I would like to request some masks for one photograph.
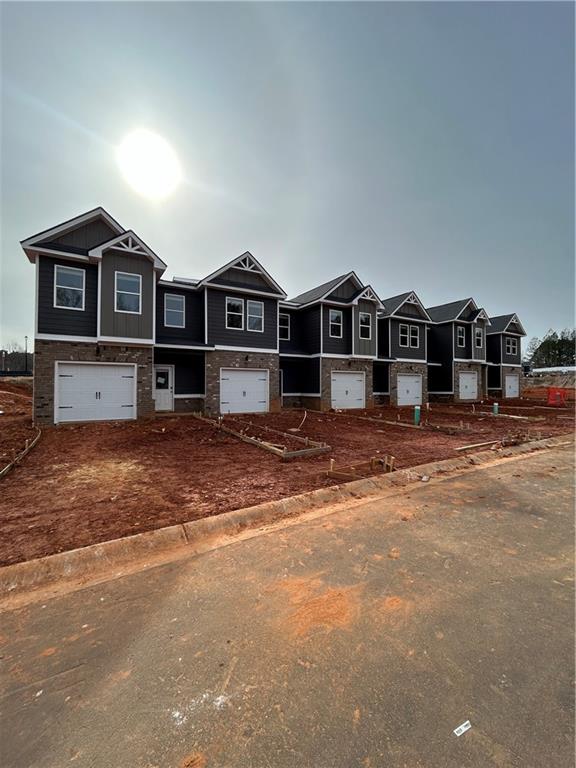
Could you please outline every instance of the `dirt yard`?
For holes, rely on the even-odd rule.
[[[0,379],[0,470],[12,460],[14,450],[17,454],[25,447],[26,439],[32,439],[38,431],[32,426],[31,417],[32,380],[26,380],[22,383],[11,380]]]
[[[434,406],[422,416],[431,425],[457,427],[456,434],[445,434],[426,427],[416,430],[383,421],[411,420],[412,409],[379,408],[362,413],[309,413],[298,435],[329,444],[334,450],[329,454],[286,462],[255,446],[243,442],[189,416],[165,417],[142,423],[124,422],[75,425],[45,429],[38,444],[27,457],[0,482],[0,564],[4,565],[281,498],[334,483],[324,475],[332,457],[339,467],[387,454],[395,455],[397,469],[456,456],[456,447],[521,434],[525,437],[541,437],[571,432],[574,423],[565,413],[549,412],[533,420],[476,415],[459,406]],[[23,441],[32,431],[29,414],[30,400],[12,393],[4,402],[3,424],[8,424],[12,442]],[[283,431],[296,428],[302,420],[304,411],[288,410],[281,413],[250,417],[251,422]]]

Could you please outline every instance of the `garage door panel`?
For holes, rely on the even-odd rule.
[[[399,406],[410,406],[422,404],[422,376],[418,374],[397,374],[397,401]]]
[[[459,395],[460,399],[469,399],[474,400],[478,398],[478,374],[474,371],[470,371],[466,372],[460,372],[459,377]]]
[[[96,364],[58,363],[55,387],[55,419],[58,423],[76,421],[122,420],[134,419],[136,415],[135,390],[135,377],[133,365],[114,364],[108,365]]]
[[[333,372],[331,375],[331,407],[337,409],[365,408],[365,378],[363,372]]]
[[[220,413],[250,413],[267,412],[269,408],[269,375],[266,369],[259,370],[241,369],[221,369],[220,380]]]

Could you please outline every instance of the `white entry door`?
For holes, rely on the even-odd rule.
[[[399,406],[422,405],[422,376],[410,374],[397,374],[397,402]]]
[[[349,372],[332,372],[331,377],[331,407],[335,409],[342,409],[365,408],[365,376],[364,372],[351,371]]]
[[[173,380],[174,376],[174,370],[173,366],[165,366],[157,365],[154,369],[154,387],[155,411],[170,411],[174,410],[174,384]]]
[[[267,412],[269,408],[269,373],[267,369],[237,369],[221,368],[220,373],[220,410],[221,414],[232,413],[248,413]]]
[[[519,374],[509,374],[505,376],[505,398],[515,398],[519,397]]]
[[[464,399],[476,400],[478,397],[478,376],[477,372],[461,372],[459,375],[459,395],[460,399]]]
[[[79,421],[116,420],[134,419],[136,415],[136,366],[129,364],[102,364],[58,362],[56,366],[55,395],[55,423]]]

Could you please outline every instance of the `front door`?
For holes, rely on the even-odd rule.
[[[170,366],[155,366],[154,373],[154,385],[155,411],[173,411],[173,368]]]

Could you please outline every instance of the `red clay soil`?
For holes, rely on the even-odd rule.
[[[24,449],[26,440],[31,439],[37,434],[37,430],[32,426],[31,413],[31,390],[29,386],[23,385],[0,379],[0,427],[0,469],[9,464],[13,457],[14,452],[18,453]]]
[[[502,436],[518,430],[515,420],[497,420],[475,423],[470,431],[454,436],[365,421],[351,415],[309,413],[299,435],[330,444],[334,451],[330,454],[286,462],[260,448],[245,443],[191,417],[167,417],[139,423],[127,422],[74,425],[45,429],[39,443],[22,462],[0,482],[0,564],[9,564],[281,498],[334,483],[323,475],[332,456],[340,467],[390,453],[396,457],[398,468],[456,456],[455,447]],[[252,421],[285,431],[301,423],[303,411],[287,411],[250,417]],[[570,431],[566,428],[538,428],[543,435]]]

